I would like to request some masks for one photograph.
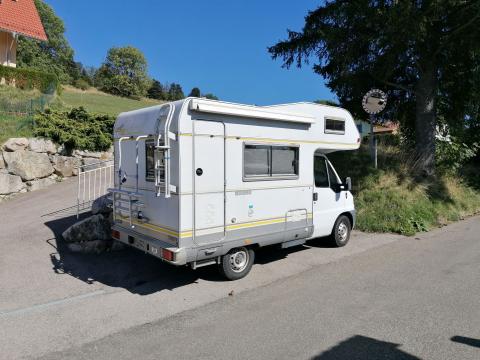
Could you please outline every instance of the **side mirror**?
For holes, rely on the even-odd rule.
[[[352,190],[352,184],[351,179],[350,177],[346,177],[344,182],[345,188],[345,190],[350,191]]]

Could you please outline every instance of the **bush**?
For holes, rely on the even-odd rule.
[[[90,85],[89,84],[86,80],[82,79],[77,79],[76,81],[75,79],[74,86],[77,88],[85,91],[85,90],[89,89]]]
[[[103,151],[108,149],[113,143],[113,127],[115,119],[109,115],[89,114],[83,107],[75,108],[70,111],[56,111],[48,109],[43,112],[39,113],[35,116],[35,124],[34,135],[49,138],[57,143],[65,145],[66,149],[70,152],[74,149],[78,149],[94,151]]]
[[[476,143],[469,145],[460,141],[456,138],[452,136],[449,140],[439,141],[436,142],[436,164],[439,170],[445,173],[454,174],[465,164],[471,159],[475,157],[476,153],[480,150],[480,145]]]
[[[42,93],[51,94],[57,92],[59,93],[61,89],[58,79],[54,74],[47,73],[33,69],[8,67],[0,65],[0,77],[5,79],[6,83],[10,84],[14,83],[16,87],[29,90],[32,89],[39,89]]]

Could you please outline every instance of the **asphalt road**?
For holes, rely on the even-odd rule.
[[[480,353],[480,218],[476,217],[414,238],[356,233],[347,247],[341,249],[327,248],[321,238],[305,246],[281,251],[266,249],[259,254],[257,263],[248,277],[236,282],[223,282],[212,268],[193,270],[171,267],[136,251],[125,251],[100,255],[76,255],[68,252],[57,235],[73,220],[68,211],[51,216],[41,216],[73,204],[75,183],[71,180],[40,192],[24,195],[0,205],[0,358],[91,359],[247,358],[392,359],[480,359]]]

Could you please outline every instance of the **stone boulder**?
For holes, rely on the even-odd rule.
[[[108,216],[104,216],[100,214],[96,214],[80,221],[74,224],[64,231],[62,235],[64,239],[67,243],[82,242],[98,240],[111,240],[111,224],[108,218]]]
[[[93,201],[91,208],[91,210],[92,214],[96,215],[97,214],[108,214],[112,212],[112,208],[113,202],[111,198],[107,195],[103,195]]]
[[[56,174],[63,177],[69,177],[78,175],[78,169],[81,164],[81,160],[77,158],[58,155],[53,155],[50,159],[53,165]]]
[[[106,165],[104,163],[103,165],[103,160],[96,158],[83,158],[82,160],[84,167],[83,165],[83,170],[85,171],[97,169],[102,167]]]
[[[33,180],[33,179],[46,177],[50,175],[54,172],[54,169],[47,154],[22,150],[24,151],[4,152],[4,159],[7,165],[8,171],[13,174],[20,176],[25,181]]]
[[[19,192],[25,189],[25,185],[22,181],[20,176],[12,175],[10,174],[0,173],[0,194],[5,195],[6,195]]]
[[[50,140],[41,138],[30,138],[29,141],[28,149],[31,151],[39,153],[43,153],[54,154],[57,152],[57,148],[54,143]]]
[[[28,187],[28,191],[34,191],[42,189],[54,184],[57,182],[54,178],[50,177],[46,178],[44,178],[36,180],[28,181],[27,183]]]
[[[28,146],[30,141],[26,138],[10,138],[3,144],[3,148],[5,151],[12,152],[21,150],[25,150]]]

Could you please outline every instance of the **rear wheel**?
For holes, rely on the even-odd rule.
[[[253,265],[254,260],[255,256],[254,251],[249,248],[242,247],[231,250],[226,254],[222,256],[222,260],[219,268],[221,273],[226,279],[231,280],[236,280],[245,277],[250,271]]]
[[[337,218],[334,227],[332,231],[331,238],[334,245],[338,247],[344,247],[348,242],[350,237],[351,229],[351,223],[349,217],[342,215]]]

